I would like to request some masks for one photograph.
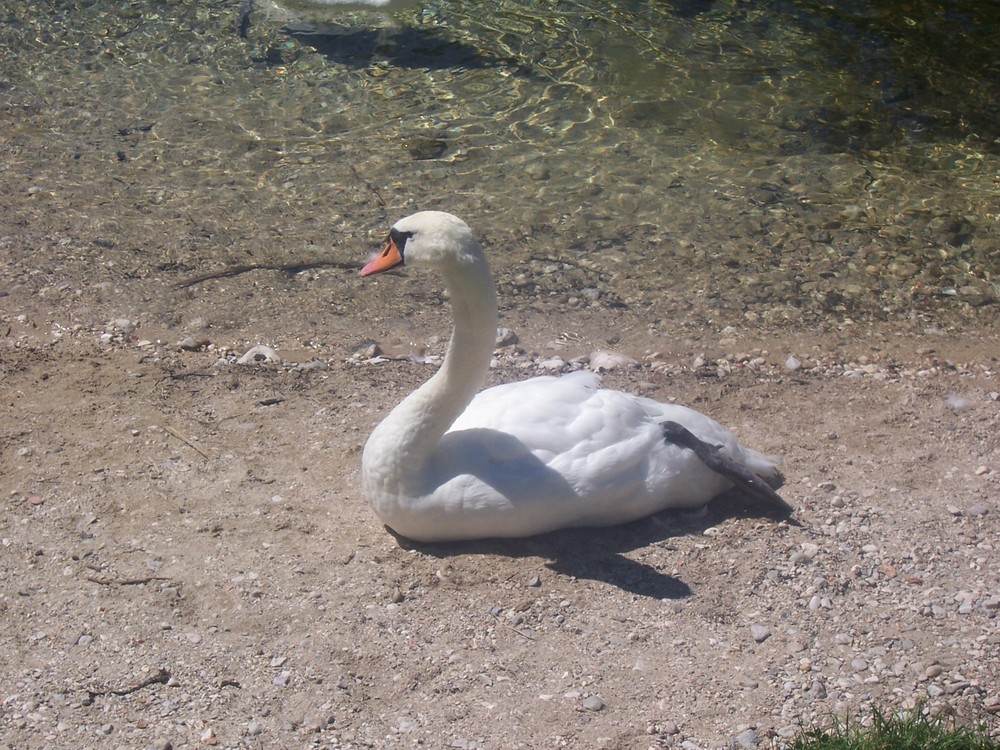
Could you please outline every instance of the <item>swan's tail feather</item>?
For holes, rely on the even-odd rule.
[[[785,478],[781,470],[782,459],[777,456],[763,454],[748,448],[744,448],[747,454],[746,467],[754,474],[761,478],[773,489],[778,489],[784,484]]]
[[[772,487],[781,485],[783,477],[778,468],[778,461],[753,451],[748,465],[733,460],[718,446],[705,442],[681,425],[670,420],[660,423],[664,438],[668,442],[692,450],[707,467],[730,480],[740,489],[766,505],[789,515],[794,510]]]

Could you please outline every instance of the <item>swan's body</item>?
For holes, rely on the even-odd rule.
[[[710,418],[683,406],[669,405],[600,387],[597,375],[580,371],[560,377],[541,377],[494,387],[475,395],[487,373],[494,346],[497,318],[495,289],[483,252],[465,222],[443,212],[421,212],[396,223],[384,250],[361,271],[364,276],[406,263],[427,265],[441,272],[452,299],[456,327],[443,364],[436,374],[399,404],[371,434],[362,457],[365,496],[384,523],[400,535],[419,541],[528,536],[566,527],[615,525],[670,508],[698,508],[733,485],[730,480],[708,468],[694,452],[664,439],[663,422],[677,422],[703,441],[716,445],[735,463],[766,479],[778,476],[776,460],[740,446],[734,436]]]

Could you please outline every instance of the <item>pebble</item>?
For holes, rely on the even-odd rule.
[[[258,345],[251,348],[237,360],[237,364],[243,365],[254,364],[281,363],[281,360],[276,350],[266,345]]]
[[[329,365],[324,361],[317,359],[298,364],[294,369],[298,371],[310,371],[314,370],[319,371],[329,369]]]
[[[589,363],[590,369],[600,372],[634,367],[638,364],[637,361],[621,353],[603,350],[598,350],[591,353],[589,357]]]
[[[817,679],[812,682],[810,689],[810,696],[816,699],[825,699],[827,696],[826,686],[822,680]]]
[[[947,404],[951,410],[957,414],[961,414],[970,410],[974,407],[974,403],[968,398],[952,393],[947,398]]]
[[[208,346],[210,342],[205,338],[197,339],[191,337],[187,337],[178,342],[177,347],[183,351],[198,351],[203,349]]]
[[[759,744],[760,740],[755,730],[751,729],[747,729],[736,736],[736,743],[739,747],[746,748],[756,748]]]
[[[536,364],[539,369],[551,372],[557,372],[566,367],[566,361],[558,357],[548,359],[539,361]]]
[[[217,736],[212,728],[207,728],[200,734],[200,740],[202,744],[211,745],[216,745],[218,742]]]
[[[507,328],[498,328],[495,343],[495,348],[501,348],[517,344],[519,340],[515,332]]]
[[[606,705],[602,699],[594,695],[592,695],[582,699],[581,704],[585,710],[597,712],[603,710]]]
[[[272,679],[272,684],[277,686],[284,687],[288,685],[290,681],[290,671],[283,671]]]
[[[793,371],[797,370],[801,368],[802,364],[800,360],[794,356],[789,356],[785,361],[784,365],[787,370]]]
[[[771,637],[772,633],[770,629],[765,626],[757,625],[752,625],[750,629],[753,640],[758,643],[762,643]]]
[[[531,587],[540,587],[541,583],[540,579],[538,575],[533,575],[526,581],[526,586]]]
[[[375,359],[382,356],[383,352],[377,343],[372,343],[365,347],[364,347],[354,352],[353,358],[358,359]]]

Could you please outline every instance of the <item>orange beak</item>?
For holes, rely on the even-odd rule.
[[[359,273],[362,277],[384,272],[392,269],[404,263],[404,258],[394,239],[391,236],[387,241],[382,251],[371,259],[362,269]]]

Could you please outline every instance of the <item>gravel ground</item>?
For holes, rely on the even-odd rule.
[[[359,494],[359,453],[370,428],[390,406],[431,372],[448,320],[439,305],[412,319],[403,337],[377,320],[379,294],[432,283],[428,277],[374,281],[375,302],[341,324],[374,330],[378,344],[312,339],[308,303],[324,287],[361,284],[345,271],[300,274],[282,296],[309,315],[265,338],[283,362],[235,363],[249,347],[207,330],[150,330],[140,314],[91,327],[70,321],[13,285],[8,304],[36,312],[5,315],[0,603],[3,621],[0,720],[5,748],[360,747],[752,747],[839,716],[910,707],[992,722],[1000,706],[1000,584],[997,561],[1000,400],[995,347],[971,335],[914,337],[869,329],[863,354],[827,335],[771,337],[726,328],[699,349],[641,347],[642,329],[625,312],[599,312],[570,336],[552,336],[559,311],[536,310],[499,351],[491,381],[603,363],[608,384],[702,409],[732,427],[750,445],[785,456],[785,497],[797,510],[787,522],[758,517],[739,497],[722,498],[701,515],[668,514],[617,529],[572,531],[528,540],[414,547],[381,528]],[[587,332],[620,329],[615,357],[590,353],[610,347]],[[226,294],[278,295],[246,280],[229,283]]]

